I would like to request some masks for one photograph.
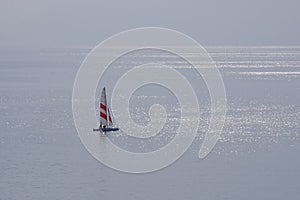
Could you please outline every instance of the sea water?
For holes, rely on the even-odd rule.
[[[0,199],[125,199],[292,199],[298,199],[300,183],[299,177],[300,157],[300,47],[270,46],[272,47],[206,47],[215,62],[223,77],[227,98],[227,115],[221,138],[211,153],[203,160],[198,159],[198,151],[208,125],[210,102],[205,82],[195,75],[191,67],[168,54],[158,51],[145,51],[135,52],[117,60],[97,87],[100,91],[103,84],[108,85],[108,100],[111,96],[111,91],[114,80],[135,63],[142,61],[160,61],[171,65],[188,78],[196,91],[202,113],[197,136],[193,143],[184,155],[169,167],[148,174],[129,174],[110,169],[93,158],[81,143],[74,124],[72,113],[72,95],[73,85],[77,71],[91,48],[54,48],[32,49],[19,48],[1,49],[0,62]],[[148,152],[164,146],[174,137],[174,133],[180,122],[179,104],[171,91],[156,85],[149,85],[136,91],[131,100],[130,109],[133,120],[142,126],[149,122],[148,109],[153,104],[158,103],[166,107],[168,119],[159,137],[142,140],[128,137],[121,132],[107,137],[115,144],[129,151]],[[99,101],[95,98],[95,110]],[[115,112],[115,119],[119,118]]]

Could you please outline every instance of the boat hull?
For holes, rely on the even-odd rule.
[[[118,128],[102,128],[100,129],[104,132],[117,131],[120,129]]]

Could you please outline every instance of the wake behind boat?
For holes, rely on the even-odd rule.
[[[118,128],[113,127],[112,117],[111,116],[110,111],[107,105],[106,95],[105,86],[102,91],[100,103],[100,124],[98,129],[93,129],[93,131],[100,131],[104,133],[113,131],[117,131],[120,129]]]

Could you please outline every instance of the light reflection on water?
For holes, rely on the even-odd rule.
[[[150,60],[154,58],[169,64],[173,63],[194,84],[201,110],[201,120],[196,140],[180,160],[170,167],[155,173],[138,176],[120,173],[105,167],[94,160],[85,150],[77,136],[72,116],[71,96],[73,84],[78,67],[90,49],[83,48],[73,49],[68,48],[46,49],[30,51],[11,51],[1,50],[0,58],[0,199],[95,199],[99,198],[114,199],[131,199],[135,196],[139,199],[143,199],[146,193],[150,199],[186,199],[186,193],[197,199],[243,199],[255,195],[253,199],[265,198],[275,199],[289,194],[292,200],[299,198],[299,186],[300,106],[300,47],[209,47],[208,50],[222,73],[227,93],[228,111],[222,137],[207,159],[199,161],[197,154],[208,124],[210,101],[204,82],[193,74],[192,70],[181,61],[164,55],[156,56],[155,52],[142,58]],[[147,123],[149,106],[154,103],[162,103],[168,111],[168,120],[162,135],[151,141],[131,141],[121,134],[108,137],[128,150],[149,151],[162,146],[170,140],[179,122],[180,110],[175,98],[164,91],[153,90],[148,91],[144,88],[133,96],[131,106],[133,119],[138,123]],[[124,59],[117,68],[121,74],[127,66]],[[109,79],[115,79],[119,74],[114,73]]]

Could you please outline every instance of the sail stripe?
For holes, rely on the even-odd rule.
[[[107,119],[107,115],[102,112],[100,112],[100,117],[105,119],[106,121]]]
[[[104,104],[100,103],[100,108],[106,111],[106,106]]]

